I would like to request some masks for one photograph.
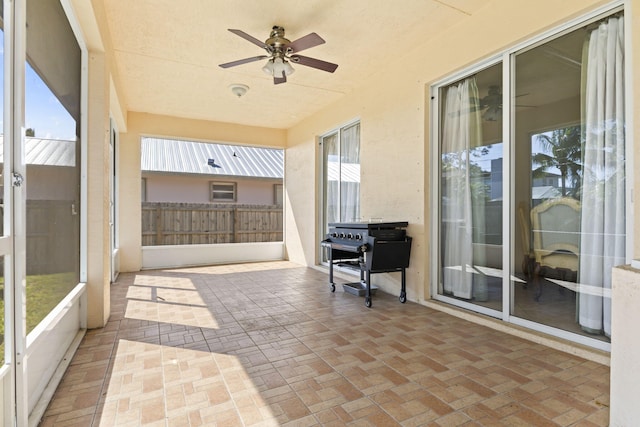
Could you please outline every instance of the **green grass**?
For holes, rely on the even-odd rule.
[[[27,276],[27,283],[26,287],[27,299],[26,307],[27,311],[26,324],[27,322],[27,334],[33,330],[38,324],[76,285],[77,281],[75,273],[58,273],[54,274],[36,275]],[[0,345],[0,359],[4,362],[4,320],[0,323],[1,342]],[[4,319],[4,310],[5,304],[4,297],[0,301],[0,317]],[[0,293],[4,296],[4,277],[0,278]]]

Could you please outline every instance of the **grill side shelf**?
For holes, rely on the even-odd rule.
[[[409,264],[411,248],[412,238],[407,236],[401,241],[393,240],[389,241],[383,240],[378,240],[377,238],[369,236],[367,240],[368,245],[375,249],[365,253],[365,260],[366,268],[372,272],[389,272],[398,271],[401,269],[408,268]]]

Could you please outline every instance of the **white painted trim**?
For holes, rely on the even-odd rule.
[[[12,256],[13,264],[13,277],[11,283],[14,289],[13,298],[9,301],[13,304],[12,325],[5,324],[5,328],[12,328],[14,346],[13,351],[14,387],[14,422],[20,426],[25,425],[28,419],[28,360],[25,356],[26,350],[26,200],[27,172],[24,149],[25,98],[26,46],[26,2],[13,2],[13,51],[9,61],[12,61],[12,75],[7,78],[12,79],[11,108],[11,128],[9,138],[4,140],[9,142],[13,147],[12,160],[12,171],[20,174],[25,178],[22,185],[14,187],[12,201],[14,246]]]
[[[361,119],[358,115],[358,117],[351,119],[340,124],[323,133],[318,136],[318,140],[323,140],[321,139],[335,133],[339,133],[342,129],[346,128],[358,123],[358,124],[361,123]]]
[[[439,91],[442,85],[432,85],[429,90],[430,96],[429,100],[430,104],[430,135],[429,139],[430,157],[430,169],[431,173],[430,188],[429,212],[431,212],[430,219],[430,240],[431,244],[430,253],[431,254],[430,261],[431,265],[430,272],[430,298],[425,298],[425,300],[439,298],[438,290],[440,283],[440,241],[441,237],[440,228],[440,203],[441,197],[440,190],[441,186],[440,177],[440,160],[439,136],[440,130],[439,120],[440,115],[439,108],[440,104],[439,97]]]
[[[453,306],[467,310],[471,312],[489,316],[496,319],[501,319],[501,312],[475,303],[469,302],[445,295],[437,295],[437,298],[433,299],[440,302],[449,304]]]
[[[111,260],[112,268],[111,281],[112,283],[116,281],[119,275],[120,271],[120,252],[119,248],[117,248],[111,252]]]
[[[359,144],[361,148],[362,138],[361,132],[362,130],[361,118],[358,116],[316,137],[316,152],[317,158],[315,175],[318,182],[318,196],[316,204],[316,212],[319,212],[316,223],[316,235],[314,239],[315,251],[315,258],[318,265],[328,266],[328,262],[323,259],[324,252],[320,242],[325,239],[325,231],[324,227],[326,221],[325,214],[326,216],[324,194],[326,188],[326,183],[323,175],[325,164],[323,140],[331,135],[336,134],[338,138],[338,145],[341,150],[342,144],[342,134],[343,130],[358,124],[360,129]],[[338,186],[338,199],[341,200],[341,186]],[[360,205],[361,200],[357,201]]]
[[[110,116],[109,145],[110,145],[109,166],[109,236],[110,258],[110,278],[111,282],[115,282],[120,271],[119,252],[119,230],[120,226],[119,221],[119,166],[119,134],[116,121]]]
[[[514,121],[515,112],[512,108],[512,94],[515,84],[515,65],[512,54],[505,53],[502,58],[503,118],[502,134],[503,146],[503,163],[502,167],[503,175],[503,200],[502,213],[503,217],[502,226],[503,239],[502,264],[503,272],[509,272],[509,274],[503,274],[502,287],[502,308],[501,317],[503,321],[508,321],[513,304],[514,298],[512,291],[512,284],[511,273],[515,267],[513,247],[515,226],[511,220],[515,215],[515,208],[512,201],[513,189],[511,185],[512,178],[515,174],[515,159],[511,152],[515,152],[513,145],[515,130],[511,125]],[[509,174],[508,179],[504,179],[505,169]],[[505,165],[508,160],[509,164]]]
[[[29,334],[27,338],[27,357],[32,352],[31,347],[43,334],[50,334],[55,327],[55,322],[74,304],[79,300],[86,291],[86,283],[79,283],[60,301],[52,311],[48,313],[45,317]]]
[[[634,82],[633,56],[634,50],[638,49],[638,46],[633,46],[634,41],[632,31],[633,20],[632,0],[627,0],[624,5],[625,47],[625,97],[625,149],[626,175],[625,180],[626,192],[625,196],[627,205],[626,214],[626,263],[633,263],[639,260],[631,260],[634,253],[634,243],[635,239],[634,226],[635,201],[633,196],[636,179],[634,175],[635,168],[634,151],[634,113],[633,106],[635,99],[630,95],[634,93],[633,81]]]
[[[424,306],[443,312],[464,320],[515,336],[550,347],[556,350],[561,351],[608,366],[610,365],[610,353],[597,349],[591,346],[576,345],[576,343],[564,338],[559,338],[550,334],[546,335],[540,333],[528,327],[524,327],[511,322],[504,322],[498,319],[482,315],[450,305],[435,301],[425,301]]]
[[[49,404],[44,393],[59,368],[60,363],[65,363],[64,360],[80,329],[81,317],[83,310],[81,306],[82,298],[86,291],[86,285],[82,283],[76,286],[38,325],[27,337],[27,347],[26,358],[28,362],[27,378],[28,398],[28,413],[32,414],[34,408],[39,404]]]
[[[77,333],[75,337],[55,371],[42,393],[40,398],[35,405],[29,416],[28,423],[29,427],[34,427],[38,426],[53,396],[76,352],[85,335],[86,331],[85,329],[81,329]]]
[[[86,282],[88,278],[87,273],[87,267],[88,239],[87,235],[88,225],[88,220],[87,216],[88,208],[87,200],[88,188],[87,182],[88,146],[88,106],[89,80],[88,76],[89,70],[89,55],[83,32],[73,6],[70,0],[59,0],[81,51],[81,77],[80,108],[80,178],[80,270],[80,282]]]
[[[511,316],[508,322],[516,325],[526,327],[527,329],[544,333],[548,335],[571,341],[582,345],[609,352],[611,351],[611,344],[607,342],[599,340],[582,335],[577,334],[549,326],[513,316]]]
[[[178,245],[142,246],[142,269],[153,269],[172,268],[250,262],[274,261],[285,260],[285,247],[284,242],[266,242],[262,243],[234,243],[203,245]]]
[[[15,283],[15,273],[13,256],[15,231],[14,226],[13,190],[11,173],[5,173],[13,170],[13,155],[14,127],[13,100],[15,96],[14,69],[15,44],[14,40],[15,14],[15,1],[4,0],[3,4],[4,42],[4,68],[3,131],[5,138],[3,149],[5,163],[3,176],[4,190],[4,234],[9,236],[11,240],[11,247],[7,253],[3,253],[5,266],[4,277],[5,284],[4,295],[5,306],[4,311],[5,332],[4,341],[5,346],[4,363],[2,371],[2,425],[12,425],[16,423],[16,385],[15,344],[16,340],[14,332],[15,326],[15,287],[5,285]]]
[[[316,181],[316,193],[314,210],[317,214],[315,223],[313,240],[314,250],[315,265],[327,265],[327,263],[323,261],[323,251],[322,247],[319,243],[323,238],[324,231],[323,226],[325,214],[324,211],[324,199],[325,183],[323,177],[324,156],[323,137],[319,135],[315,137],[315,169],[314,178]],[[286,151],[285,153],[285,172],[286,170]]]
[[[498,64],[503,60],[504,54],[498,54],[481,60],[472,66],[459,70],[447,75],[447,76],[432,83],[431,88],[435,88],[436,92],[438,88],[449,85],[474,74]]]

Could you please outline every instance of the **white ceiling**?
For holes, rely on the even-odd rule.
[[[105,0],[105,6],[117,67],[122,100],[127,110],[173,116],[285,129],[331,104],[352,91],[364,80],[379,70],[394,52],[408,50],[440,31],[468,18],[491,0],[317,0],[316,0]],[[327,43],[304,51],[303,55],[339,64],[334,74],[294,64],[295,71],[285,84],[274,85],[273,80],[262,72],[263,61],[250,63],[227,69],[220,68],[218,64],[264,54],[264,50],[226,30],[239,29],[262,41],[267,39],[274,24],[285,27],[287,38],[293,41],[312,32],[319,34]],[[248,85],[250,89],[244,97],[237,98],[228,87],[236,83]]]

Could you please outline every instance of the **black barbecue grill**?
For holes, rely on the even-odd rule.
[[[364,291],[366,307],[372,307],[372,297],[371,274],[389,272],[401,272],[401,290],[399,298],[401,303],[406,303],[406,275],[405,270],[409,264],[411,244],[412,238],[406,235],[407,222],[349,222],[347,223],[329,223],[329,232],[321,245],[327,249],[329,265],[329,282],[331,286],[331,291],[335,293],[335,284],[333,278],[333,271],[334,265],[345,266],[358,269],[360,273],[360,282],[344,284],[345,289],[355,289]]]

